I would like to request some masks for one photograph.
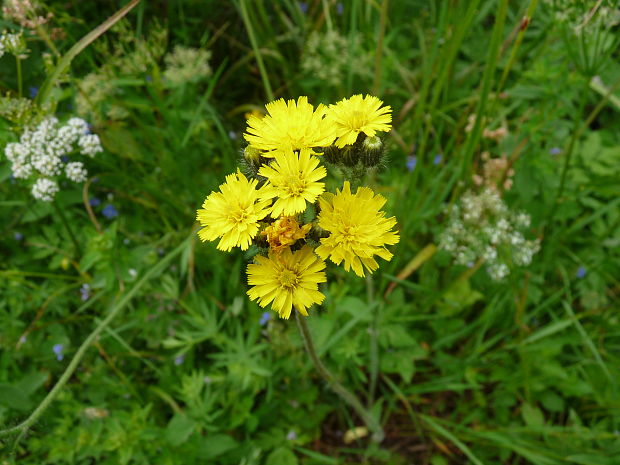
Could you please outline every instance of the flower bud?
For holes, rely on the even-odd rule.
[[[261,151],[258,149],[249,145],[244,149],[243,155],[244,159],[250,164],[259,166],[260,164]]]
[[[324,159],[327,163],[336,164],[339,162],[341,150],[334,145],[333,145],[326,147],[323,149],[323,153]]]
[[[364,140],[362,144],[361,157],[362,164],[367,167],[372,167],[376,166],[380,163],[383,153],[383,144],[380,138],[376,136],[368,137]]]

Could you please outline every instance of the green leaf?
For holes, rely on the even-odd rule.
[[[195,422],[184,414],[182,413],[177,413],[168,424],[165,434],[166,439],[171,446],[178,446],[186,442],[189,437],[193,432],[195,427]]]
[[[525,423],[529,426],[535,427],[539,427],[544,425],[544,416],[541,410],[537,407],[526,402],[522,404],[521,413],[523,419]]]
[[[219,456],[237,447],[238,443],[231,437],[225,434],[218,434],[207,437],[201,448],[201,456],[205,459],[211,459]]]
[[[266,460],[265,465],[298,465],[298,459],[290,448],[281,447],[276,449],[270,453]]]

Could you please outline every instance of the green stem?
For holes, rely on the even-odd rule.
[[[240,12],[248,34],[261,76],[267,97],[269,101],[274,101],[274,96],[268,75],[262,57],[250,19],[248,15],[246,4],[246,0],[240,0],[239,4],[240,6]]]
[[[380,424],[363,406],[356,396],[338,382],[334,376],[325,366],[317,355],[307,323],[304,317],[295,312],[298,326],[306,349],[315,367],[319,373],[337,395],[353,408],[372,433],[373,440],[380,443],[384,438],[384,433]]]
[[[132,0],[101,24],[87,34],[70,48],[68,52],[61,58],[57,65],[41,86],[36,98],[36,102],[40,104],[45,104],[49,98],[53,87],[59,78],[69,67],[73,59],[90,44],[104,33],[121,19],[138,4],[140,0]]]
[[[326,23],[326,25],[329,32],[331,32],[333,28],[328,2],[327,0],[322,0],[322,2]]]
[[[82,255],[80,246],[70,226],[64,213],[55,200],[52,203],[57,214],[60,217],[64,227],[70,237],[70,238],[73,243],[77,256],[80,257]]]
[[[370,408],[374,402],[379,369],[378,331],[378,326],[379,306],[374,301],[374,282],[371,274],[366,276],[367,300],[372,312],[372,320],[369,328],[370,342],[370,382],[367,405]]]
[[[39,405],[30,415],[26,420],[14,427],[0,431],[0,437],[15,433],[19,433],[14,445],[15,448],[28,429],[34,424],[56,397],[63,387],[71,377],[77,368],[89,347],[97,338],[106,327],[116,318],[135,295],[144,285],[149,280],[155,275],[159,273],[178,255],[182,252],[187,245],[187,240],[178,246],[165,257],[156,265],[148,271],[143,276],[128,293],[123,296],[117,304],[113,306],[106,318],[101,321],[98,325],[84,341],[78,349],[65,370],[59,379],[51,390]]]
[[[587,80],[584,88],[582,91],[582,96],[578,111],[575,114],[574,126],[573,133],[566,151],[559,186],[550,212],[547,218],[547,224],[550,224],[556,212],[560,202],[561,197],[564,191],[566,179],[568,171],[574,150],[574,146],[581,132],[580,129],[583,112],[587,101],[589,86],[589,80]]]
[[[22,71],[21,60],[19,56],[16,56],[16,68],[17,72],[18,90],[18,96],[21,98],[23,95],[23,84]]]
[[[381,76],[381,67],[383,51],[383,45],[384,39],[387,20],[388,10],[388,0],[383,0],[382,4],[380,20],[380,27],[379,36],[377,44],[377,49],[375,60],[375,64],[373,86],[373,91],[376,96],[380,90]]]

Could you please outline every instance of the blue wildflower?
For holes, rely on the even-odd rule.
[[[262,314],[260,319],[259,321],[259,325],[262,326],[266,325],[268,321],[269,321],[271,317],[270,312],[267,311]]]
[[[576,273],[576,277],[580,279],[585,277],[585,276],[587,272],[586,268],[582,266],[580,266],[577,271]]]
[[[90,295],[90,288],[89,284],[86,284],[86,283],[82,285],[80,289],[81,299],[82,301],[86,301],[89,299]]]
[[[64,346],[61,344],[55,344],[53,347],[53,351],[55,354],[58,361],[64,360],[63,359],[64,357],[63,352]]]
[[[107,204],[102,211],[103,216],[104,216],[109,219],[111,219],[117,217],[119,213],[118,213],[117,209],[111,204]]]
[[[18,232],[15,232],[13,236],[16,241],[21,241],[23,238],[24,237],[22,233]]]
[[[97,197],[91,197],[89,201],[90,206],[95,207],[99,206],[101,202]]]
[[[338,2],[336,6],[336,10],[338,15],[342,15],[344,10],[344,6],[342,2]]]
[[[306,2],[301,2],[300,1],[299,6],[303,14],[307,14],[308,10],[308,3]]]
[[[417,163],[417,158],[414,156],[409,156],[408,155],[406,164],[408,171],[412,172],[415,168]]]
[[[69,156],[65,155],[61,156],[61,162],[67,163],[69,161],[69,157]]]
[[[442,154],[436,154],[433,161],[433,164],[437,165],[441,163],[442,158]]]
[[[185,356],[183,355],[178,355],[174,360],[174,364],[178,366],[179,365],[181,365],[184,361]]]
[[[558,147],[554,147],[550,149],[549,153],[552,155],[557,155],[561,153],[561,149]]]
[[[30,98],[34,98],[37,96],[38,92],[38,87],[34,86],[30,86],[29,88],[29,92]]]

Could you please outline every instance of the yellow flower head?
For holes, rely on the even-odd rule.
[[[315,111],[307,97],[303,96],[296,101],[280,99],[266,104],[267,114],[262,119],[252,115],[247,119],[248,127],[244,136],[250,145],[266,152],[264,156],[269,157],[274,156],[269,153],[275,150],[283,150],[287,151],[308,148],[330,146],[334,139],[334,126],[323,118],[328,108],[320,104]]]
[[[374,255],[389,261],[393,256],[384,246],[396,244],[399,240],[399,235],[391,230],[396,224],[395,217],[385,218],[385,213],[379,210],[385,204],[386,199],[380,195],[375,195],[372,190],[366,187],[360,187],[355,194],[351,194],[349,181],[345,181],[342,191],[337,190],[337,194],[326,193],[319,199],[320,211],[318,218],[318,223],[321,228],[332,233],[326,238],[322,238],[320,246],[316,248],[316,253],[323,259],[330,258],[334,263],[339,264],[344,261],[344,267],[348,272],[351,267],[358,276],[364,276],[364,268],[371,272],[378,268]]]
[[[380,107],[384,103],[376,97],[367,95],[363,98],[361,94],[353,95],[350,99],[345,98],[336,104],[330,106],[326,119],[335,125],[337,138],[336,143],[337,147],[341,148],[355,143],[360,132],[365,133],[368,137],[373,137],[377,131],[382,131],[389,132],[391,129],[391,124],[392,119],[390,106]]]
[[[279,254],[270,254],[269,258],[259,255],[255,257],[257,263],[248,265],[247,269],[248,277],[248,283],[251,287],[247,293],[251,300],[258,300],[258,304],[263,308],[271,302],[273,310],[277,311],[281,318],[289,319],[293,307],[304,316],[308,316],[307,309],[315,303],[321,303],[325,297],[318,289],[318,284],[326,281],[325,263],[317,257],[309,246],[305,246],[296,252],[291,252],[290,248],[286,248]]]
[[[304,238],[311,228],[312,224],[307,224],[300,227],[298,221],[293,217],[285,217],[277,218],[275,222],[263,230],[261,234],[266,235],[271,251],[277,253],[292,245],[298,240]]]
[[[242,250],[247,250],[252,240],[258,232],[258,222],[269,213],[270,200],[264,200],[258,201],[259,192],[256,188],[258,181],[254,180],[250,181],[238,170],[236,174],[227,175],[225,184],[220,185],[220,192],[213,192],[206,198],[201,209],[197,210],[197,219],[203,227],[198,233],[201,241],[221,239],[217,246],[219,250],[229,251],[236,246],[240,246]]]
[[[300,149],[299,154],[290,150],[272,152],[276,160],[269,166],[260,167],[258,174],[267,178],[269,182],[261,190],[260,199],[267,199],[278,197],[272,208],[271,216],[275,218],[282,215],[289,216],[302,212],[306,209],[306,201],[314,203],[319,195],[325,191],[325,183],[318,181],[327,175],[325,167],[319,165],[319,160],[313,156],[311,149]]]

